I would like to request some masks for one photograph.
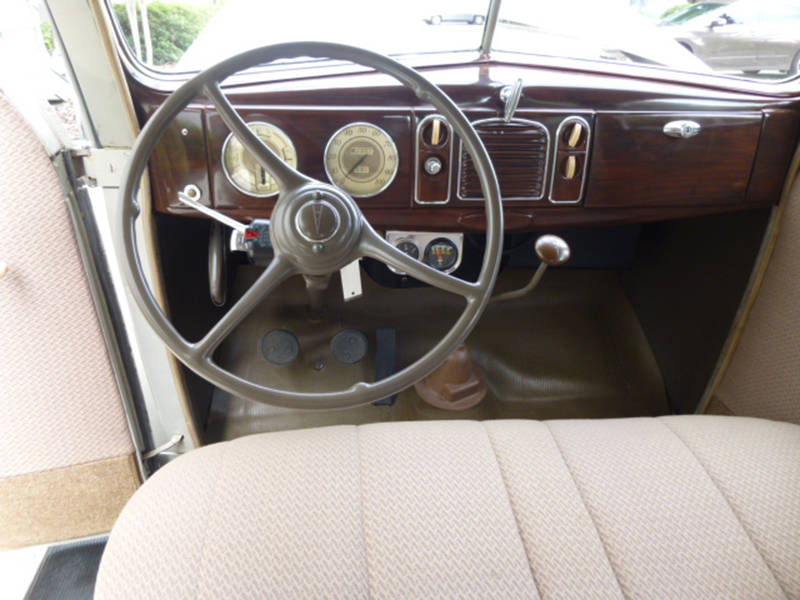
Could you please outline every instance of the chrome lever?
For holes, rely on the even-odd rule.
[[[244,235],[248,228],[245,224],[237,221],[217,211],[199,203],[200,191],[195,185],[187,185],[184,191],[178,191],[178,197],[181,202],[210,217]]]
[[[549,266],[561,266],[571,259],[571,250],[568,244],[560,237],[547,234],[539,237],[535,244],[535,251],[541,262],[529,283],[524,287],[514,291],[504,293],[493,297],[489,300],[488,305],[523,297],[534,291]]]

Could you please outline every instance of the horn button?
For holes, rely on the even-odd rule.
[[[321,199],[312,199],[301,206],[295,217],[295,224],[297,232],[307,241],[315,243],[324,243],[335,237],[341,227],[341,219],[337,210],[328,201]]]
[[[360,211],[353,199],[337,188],[315,185],[312,189],[306,188],[278,201],[274,210],[271,223],[271,234],[277,247],[291,257],[303,273],[313,275],[332,273],[354,260],[353,254],[360,236],[362,220]]]

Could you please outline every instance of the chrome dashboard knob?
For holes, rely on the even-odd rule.
[[[435,175],[439,174],[442,170],[443,166],[442,161],[437,157],[433,156],[425,160],[424,165],[425,172],[431,175]]]

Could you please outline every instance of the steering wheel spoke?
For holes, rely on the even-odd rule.
[[[441,272],[405,254],[389,243],[369,226],[365,226],[363,230],[360,245],[360,249],[363,255],[381,261],[397,270],[444,291],[459,295],[469,300],[477,299],[480,290],[478,286],[474,284]]]
[[[208,82],[204,88],[206,94],[219,113],[225,123],[243,145],[269,174],[277,180],[281,191],[291,191],[304,185],[316,183],[313,179],[307,177],[286,163],[248,127],[246,123],[230,103],[220,88],[217,82]]]
[[[285,255],[277,254],[266,269],[256,281],[236,303],[212,328],[202,339],[191,347],[192,354],[199,358],[207,359],[234,328],[242,321],[278,286],[284,281],[296,273],[295,267]]]

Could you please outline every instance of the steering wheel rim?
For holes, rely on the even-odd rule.
[[[235,395],[254,401],[285,408],[332,409],[363,405],[394,395],[422,379],[448,358],[473,330],[489,299],[499,270],[503,232],[503,217],[499,186],[489,156],[479,137],[459,108],[443,91],[414,70],[380,54],[352,46],[319,42],[293,42],[257,48],[224,60],[193,77],[167,98],[142,129],[123,173],[121,190],[123,259],[122,268],[133,295],[144,316],[173,354],[188,368],[215,385]],[[373,230],[350,195],[330,185],[307,178],[280,160],[247,126],[220,90],[219,84],[238,71],[277,60],[305,57],[341,60],[376,69],[412,89],[420,99],[433,105],[448,121],[471,155],[484,194],[487,226],[487,243],[478,282],[470,283],[442,273],[398,251]],[[160,307],[147,284],[136,245],[135,224],[140,212],[136,198],[149,158],[167,127],[190,102],[202,94],[209,98],[234,133],[261,164],[277,179],[282,191],[273,211],[276,257],[261,276],[200,342],[190,343],[175,328]],[[345,390],[319,393],[279,390],[241,378],[213,362],[213,352],[227,336],[278,285],[292,275],[329,273],[362,257],[376,258],[435,286],[463,296],[467,302],[463,312],[447,334],[423,356],[394,375],[373,383],[360,382]],[[331,252],[321,253],[295,232],[299,212],[322,198],[349,222]],[[324,253],[325,259],[312,257]]]

